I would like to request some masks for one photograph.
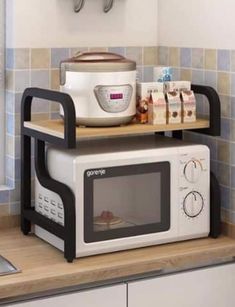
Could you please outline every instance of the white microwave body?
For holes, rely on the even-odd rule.
[[[80,257],[123,250],[204,237],[208,236],[210,229],[210,156],[208,147],[201,145],[193,145],[165,138],[150,136],[123,138],[112,142],[101,140],[95,144],[90,141],[84,142],[80,149],[72,150],[60,150],[53,148],[47,149],[47,165],[51,177],[69,186],[74,193],[76,201],[76,257]],[[36,211],[63,225],[63,208],[60,196],[42,187],[36,178],[36,206]],[[64,242],[52,234],[35,225],[36,235],[63,251],[64,247]],[[111,217],[113,224],[104,225],[101,217],[107,218],[107,213],[115,213]]]

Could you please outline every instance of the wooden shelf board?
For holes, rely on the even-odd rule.
[[[119,136],[127,135],[140,134],[145,134],[153,132],[171,131],[184,130],[209,128],[209,121],[205,119],[197,119],[197,122],[192,123],[161,125],[138,124],[134,123],[125,126],[113,127],[77,127],[76,130],[77,139],[79,139],[91,137],[95,138],[96,137]],[[46,120],[42,121],[37,121],[25,122],[24,125],[26,127],[34,130],[61,138],[64,138],[64,124],[62,120]]]

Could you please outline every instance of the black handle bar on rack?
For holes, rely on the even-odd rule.
[[[219,96],[215,89],[211,87],[207,86],[200,85],[196,85],[192,84],[192,89],[195,93],[196,94],[200,94],[206,96],[208,100],[209,104],[210,123],[210,127],[205,129],[195,130],[195,132],[215,136],[220,136],[221,134],[221,105]]]
[[[26,135],[33,136],[47,142],[51,142],[60,146],[67,148],[75,148],[76,144],[76,116],[74,104],[72,98],[68,94],[56,91],[49,90],[38,88],[27,88],[24,92],[22,99],[21,111],[21,115],[22,129]],[[62,106],[64,113],[64,139],[51,135],[45,133],[41,133],[35,130],[28,128],[24,127],[24,122],[31,121],[31,114],[32,102],[33,98],[37,98],[45,100],[52,101],[58,103]],[[27,133],[29,129],[31,133]]]

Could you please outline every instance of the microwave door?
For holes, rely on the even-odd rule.
[[[84,230],[85,242],[88,243],[122,238],[166,231],[170,228],[170,162],[153,163],[125,166],[111,167],[98,170],[87,170],[84,174],[84,181],[85,185],[84,190],[85,194],[84,203],[84,219],[85,223]]]

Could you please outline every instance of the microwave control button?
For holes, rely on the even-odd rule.
[[[38,207],[42,209],[43,209],[43,207],[42,203],[38,202]]]
[[[55,209],[51,209],[51,213],[52,215],[56,215],[56,210]]]
[[[60,203],[59,202],[57,206],[59,210],[60,208],[62,210],[63,209],[63,205]]]
[[[53,206],[56,206],[56,202],[52,200],[51,200],[50,204]]]
[[[187,181],[191,183],[196,183],[199,179],[201,175],[202,171],[202,166],[200,162],[201,161],[195,160],[191,160],[185,165],[184,170],[184,175]]]
[[[186,215],[191,218],[194,218],[200,215],[204,207],[204,200],[202,196],[199,192],[195,191],[191,191],[185,198],[183,204],[183,209]]]
[[[61,219],[63,219],[63,214],[62,213],[58,213],[58,217]]]

